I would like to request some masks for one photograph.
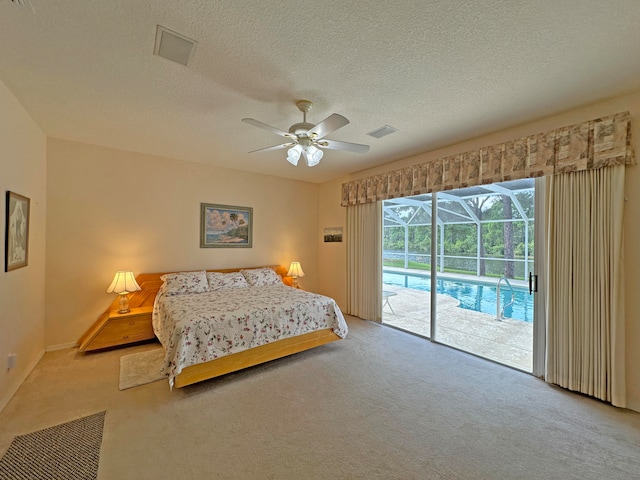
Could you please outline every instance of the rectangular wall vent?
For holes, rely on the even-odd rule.
[[[387,125],[385,125],[366,134],[368,135],[378,139],[390,134],[394,133],[398,131],[399,130],[395,128]]]
[[[197,42],[185,36],[158,25],[154,50],[154,54],[177,63],[187,66],[192,55]]]

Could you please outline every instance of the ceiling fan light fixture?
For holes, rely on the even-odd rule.
[[[292,164],[292,165],[297,166],[300,157],[303,150],[303,148],[298,144],[288,150],[288,152],[287,161]]]
[[[248,152],[268,151],[288,148],[286,160],[296,167],[302,154],[308,167],[317,166],[325,153],[319,148],[325,148],[360,153],[365,153],[369,151],[369,146],[358,144],[325,139],[326,136],[348,124],[349,120],[341,115],[334,113],[315,125],[306,122],[306,115],[312,106],[312,102],[305,100],[301,100],[295,103],[303,114],[303,122],[292,125],[288,132],[251,118],[242,118],[242,122],[264,129],[290,140],[290,142]]]
[[[319,149],[312,145],[304,150],[305,159],[309,167],[318,165],[323,156],[323,152]]]

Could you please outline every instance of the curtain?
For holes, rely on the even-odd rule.
[[[373,202],[347,207],[347,228],[346,232],[347,246],[347,301],[348,313],[366,319],[381,323],[382,319],[382,251],[381,247],[382,241],[381,223],[382,219],[381,202]]]
[[[350,181],[342,184],[341,206],[346,206],[441,191],[526,178],[532,178],[636,163],[632,146],[630,112],[621,112],[612,115],[482,148],[405,167]]]
[[[547,255],[545,269],[547,281],[547,335],[545,380],[551,383],[604,400],[620,407],[626,407],[624,337],[625,320],[622,249],[623,245],[624,165],[546,177],[547,201],[545,207],[545,220],[547,232]]]

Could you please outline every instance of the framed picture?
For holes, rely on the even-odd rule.
[[[342,242],[343,231],[343,227],[328,227],[324,229],[324,236],[323,238],[325,243],[336,242]]]
[[[253,207],[244,207],[224,205],[201,203],[200,248],[224,248],[239,247],[252,248]]]
[[[30,199],[7,190],[6,197],[6,217],[5,240],[5,272],[27,266],[28,260],[29,226],[30,204]]]

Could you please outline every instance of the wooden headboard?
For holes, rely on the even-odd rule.
[[[147,306],[153,306],[158,291],[162,285],[161,277],[166,274],[171,273],[179,273],[179,271],[171,271],[173,272],[150,273],[144,273],[136,276],[136,281],[142,290],[134,292],[129,296],[129,304],[130,308]],[[227,273],[256,268],[271,268],[282,278],[285,285],[292,286],[292,278],[287,276],[288,270],[285,266],[279,265],[275,266],[271,265],[260,267],[247,267],[224,269],[219,269],[205,270],[208,272],[214,272]],[[105,313],[119,308],[119,300],[117,297],[112,303]]]

